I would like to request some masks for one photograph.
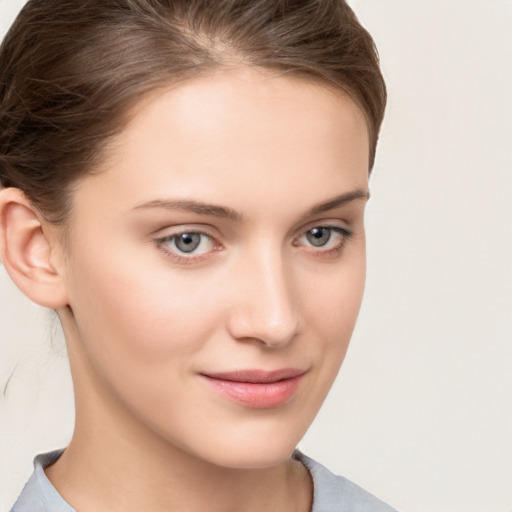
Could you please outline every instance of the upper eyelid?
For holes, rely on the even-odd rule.
[[[186,230],[168,234],[170,235],[158,237],[154,237],[153,240],[154,245],[168,257],[176,263],[188,265],[189,264],[199,263],[208,258],[210,254],[217,251],[223,247],[215,238],[206,233],[190,230]],[[186,233],[192,233],[206,236],[212,241],[212,248],[206,252],[198,254],[194,252],[188,253],[179,251],[168,246],[166,242]]]
[[[331,212],[326,214],[320,214],[310,217],[310,219],[306,219],[300,223],[299,229],[306,229],[317,226],[329,226],[348,225],[353,217],[352,215],[348,215],[336,214]]]
[[[206,236],[210,238],[214,238],[214,236],[209,233],[202,230],[184,229],[185,230],[180,230],[166,234],[162,234],[161,236],[157,236],[154,238],[161,239],[166,239],[181,236],[179,235],[190,234],[195,234],[202,235]]]
[[[352,234],[352,230],[348,222],[344,221],[340,219],[318,219],[310,222],[302,226],[295,231],[294,239],[299,237],[303,235],[307,232],[315,228],[320,228],[320,227],[333,229],[334,230],[340,230],[347,234]]]
[[[184,228],[160,237],[153,237],[153,241],[157,247],[178,263],[185,264],[192,264],[206,261],[216,252],[220,250],[221,252],[226,248],[225,244],[219,242],[217,238],[212,236],[208,233],[198,230]],[[318,256],[322,255],[326,256],[341,252],[346,243],[352,238],[353,232],[343,227],[325,223],[313,223],[309,228],[303,229],[299,235],[294,237],[291,242],[296,248],[301,245],[307,245],[297,243],[299,239],[306,235],[307,232],[316,227],[322,227],[333,231],[341,236],[341,240],[333,247],[316,246],[311,245],[307,251],[308,252],[314,251]],[[197,254],[193,253],[188,254],[178,251],[167,246],[166,241],[187,233],[196,233],[208,237],[213,244],[212,248],[204,253]]]
[[[158,236],[153,239],[158,245],[162,245],[167,241],[175,239],[181,235],[188,234],[196,234],[204,236],[210,239],[214,246],[217,247],[222,245],[217,238],[208,233],[202,231],[194,230],[183,230],[172,233],[167,234],[169,235]]]
[[[157,239],[169,238],[173,236],[177,236],[181,234],[189,233],[193,233],[202,234],[210,237],[215,239],[219,236],[213,233],[216,229],[210,226],[206,225],[196,225],[178,224],[174,226],[169,225],[158,229],[152,232],[150,235],[152,238]]]
[[[304,231],[298,236],[294,238],[294,242],[295,241],[307,235],[307,233],[313,229],[318,228],[330,229],[331,231],[340,235],[345,239],[352,238],[353,232],[348,229],[343,227],[323,224],[319,224],[312,227]]]
[[[168,239],[181,234],[192,233],[200,234],[211,238],[217,243],[221,243],[223,236],[215,226],[201,224],[177,224],[173,226],[171,225],[156,230],[150,235],[153,240],[159,240]],[[340,231],[349,236],[351,235],[353,230],[348,226],[348,222],[341,219],[334,219],[320,219],[308,222],[300,227],[294,229],[290,236],[291,240],[295,240],[303,235],[312,229],[322,227]]]

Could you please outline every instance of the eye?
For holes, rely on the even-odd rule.
[[[192,253],[200,247],[202,240],[202,235],[198,233],[184,233],[179,235],[175,235],[172,239],[172,242],[177,249],[182,252],[187,253]]]
[[[191,259],[194,257],[204,255],[216,249],[216,243],[213,238],[206,234],[201,232],[188,231],[167,236],[156,240],[157,246],[163,250],[166,254],[174,256],[177,258],[186,258]]]
[[[321,247],[327,244],[331,238],[332,233],[330,228],[322,227],[316,227],[305,233],[306,238],[311,245],[317,247]]]
[[[295,246],[302,246],[317,249],[316,253],[320,255],[334,255],[340,253],[346,241],[350,238],[351,234],[350,232],[342,228],[335,226],[315,226],[307,231],[297,239],[294,243]]]

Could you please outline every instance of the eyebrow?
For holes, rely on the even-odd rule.
[[[153,209],[158,208],[170,210],[181,210],[194,213],[201,215],[213,216],[239,222],[243,220],[243,215],[232,208],[191,200],[157,199],[137,205],[132,209],[137,210]],[[340,207],[355,200],[362,199],[369,200],[369,192],[361,189],[356,190],[339,195],[324,202],[316,204],[304,217],[326,212]]]
[[[181,210],[194,213],[201,215],[208,215],[235,221],[241,221],[243,217],[240,213],[233,209],[227,207],[205,203],[193,200],[179,200],[157,199],[135,206],[133,210],[160,208],[170,210]]]
[[[313,207],[307,215],[314,215],[326,212],[335,209],[355,200],[361,199],[368,200],[370,196],[369,191],[367,190],[356,189],[356,190],[342,194],[324,202],[318,204]]]

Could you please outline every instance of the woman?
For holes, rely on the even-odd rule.
[[[385,90],[373,42],[344,1],[309,1],[95,0],[72,2],[32,0],[27,4],[4,41],[0,57],[0,97],[1,259],[13,280],[32,301],[57,311],[65,334],[75,391],[76,426],[68,448],[36,457],[35,470],[12,511],[37,510],[168,510],[390,511],[387,505],[294,449],[316,415],[342,363],[360,305],[365,277],[364,207],[368,196],[368,181],[385,104]]]

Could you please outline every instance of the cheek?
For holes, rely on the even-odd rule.
[[[73,287],[70,301],[81,336],[82,343],[99,357],[112,358],[130,357],[139,364],[161,364],[166,358],[190,355],[197,350],[215,327],[219,314],[218,307],[209,295],[204,286],[200,287],[190,278],[178,278],[168,272],[153,272],[146,267],[134,265],[129,261],[120,260],[106,264],[104,258],[94,261],[82,262],[76,261],[74,274],[71,280]]]
[[[319,386],[326,395],[337,374],[344,359],[355,325],[360,308],[364,290],[366,269],[364,243],[357,250],[350,253],[344,261],[340,263],[340,267],[330,272],[329,279],[322,279],[314,286],[311,282],[309,292],[305,309],[307,313],[303,321],[308,327],[317,349],[318,363],[322,369],[318,372]]]
[[[207,290],[174,275],[161,273],[157,276],[124,262],[106,265],[100,261],[94,262],[88,261],[85,266],[76,261],[73,279],[74,286],[71,303],[73,307],[78,334],[79,353],[83,354],[82,362],[92,378],[98,379],[133,412],[162,425],[169,421],[169,404],[181,404],[183,400],[183,384],[191,371],[192,365],[217,326],[220,313],[215,302],[207,296]]]
[[[343,263],[330,269],[324,276],[304,282],[301,292],[303,299],[304,322],[305,328],[299,351],[308,354],[313,369],[308,376],[307,391],[301,400],[301,411],[296,420],[301,426],[304,433],[313,420],[325,399],[339,371],[345,356],[358,314],[363,294],[365,278],[365,267],[364,250],[357,257]]]
[[[305,310],[309,313],[304,322],[308,325],[315,326],[322,334],[321,338],[328,345],[348,344],[349,339],[355,324],[360,308],[364,290],[366,269],[364,247],[341,263],[340,267],[332,270],[327,269],[327,275],[317,281],[310,281],[307,294],[303,292],[306,302]]]

